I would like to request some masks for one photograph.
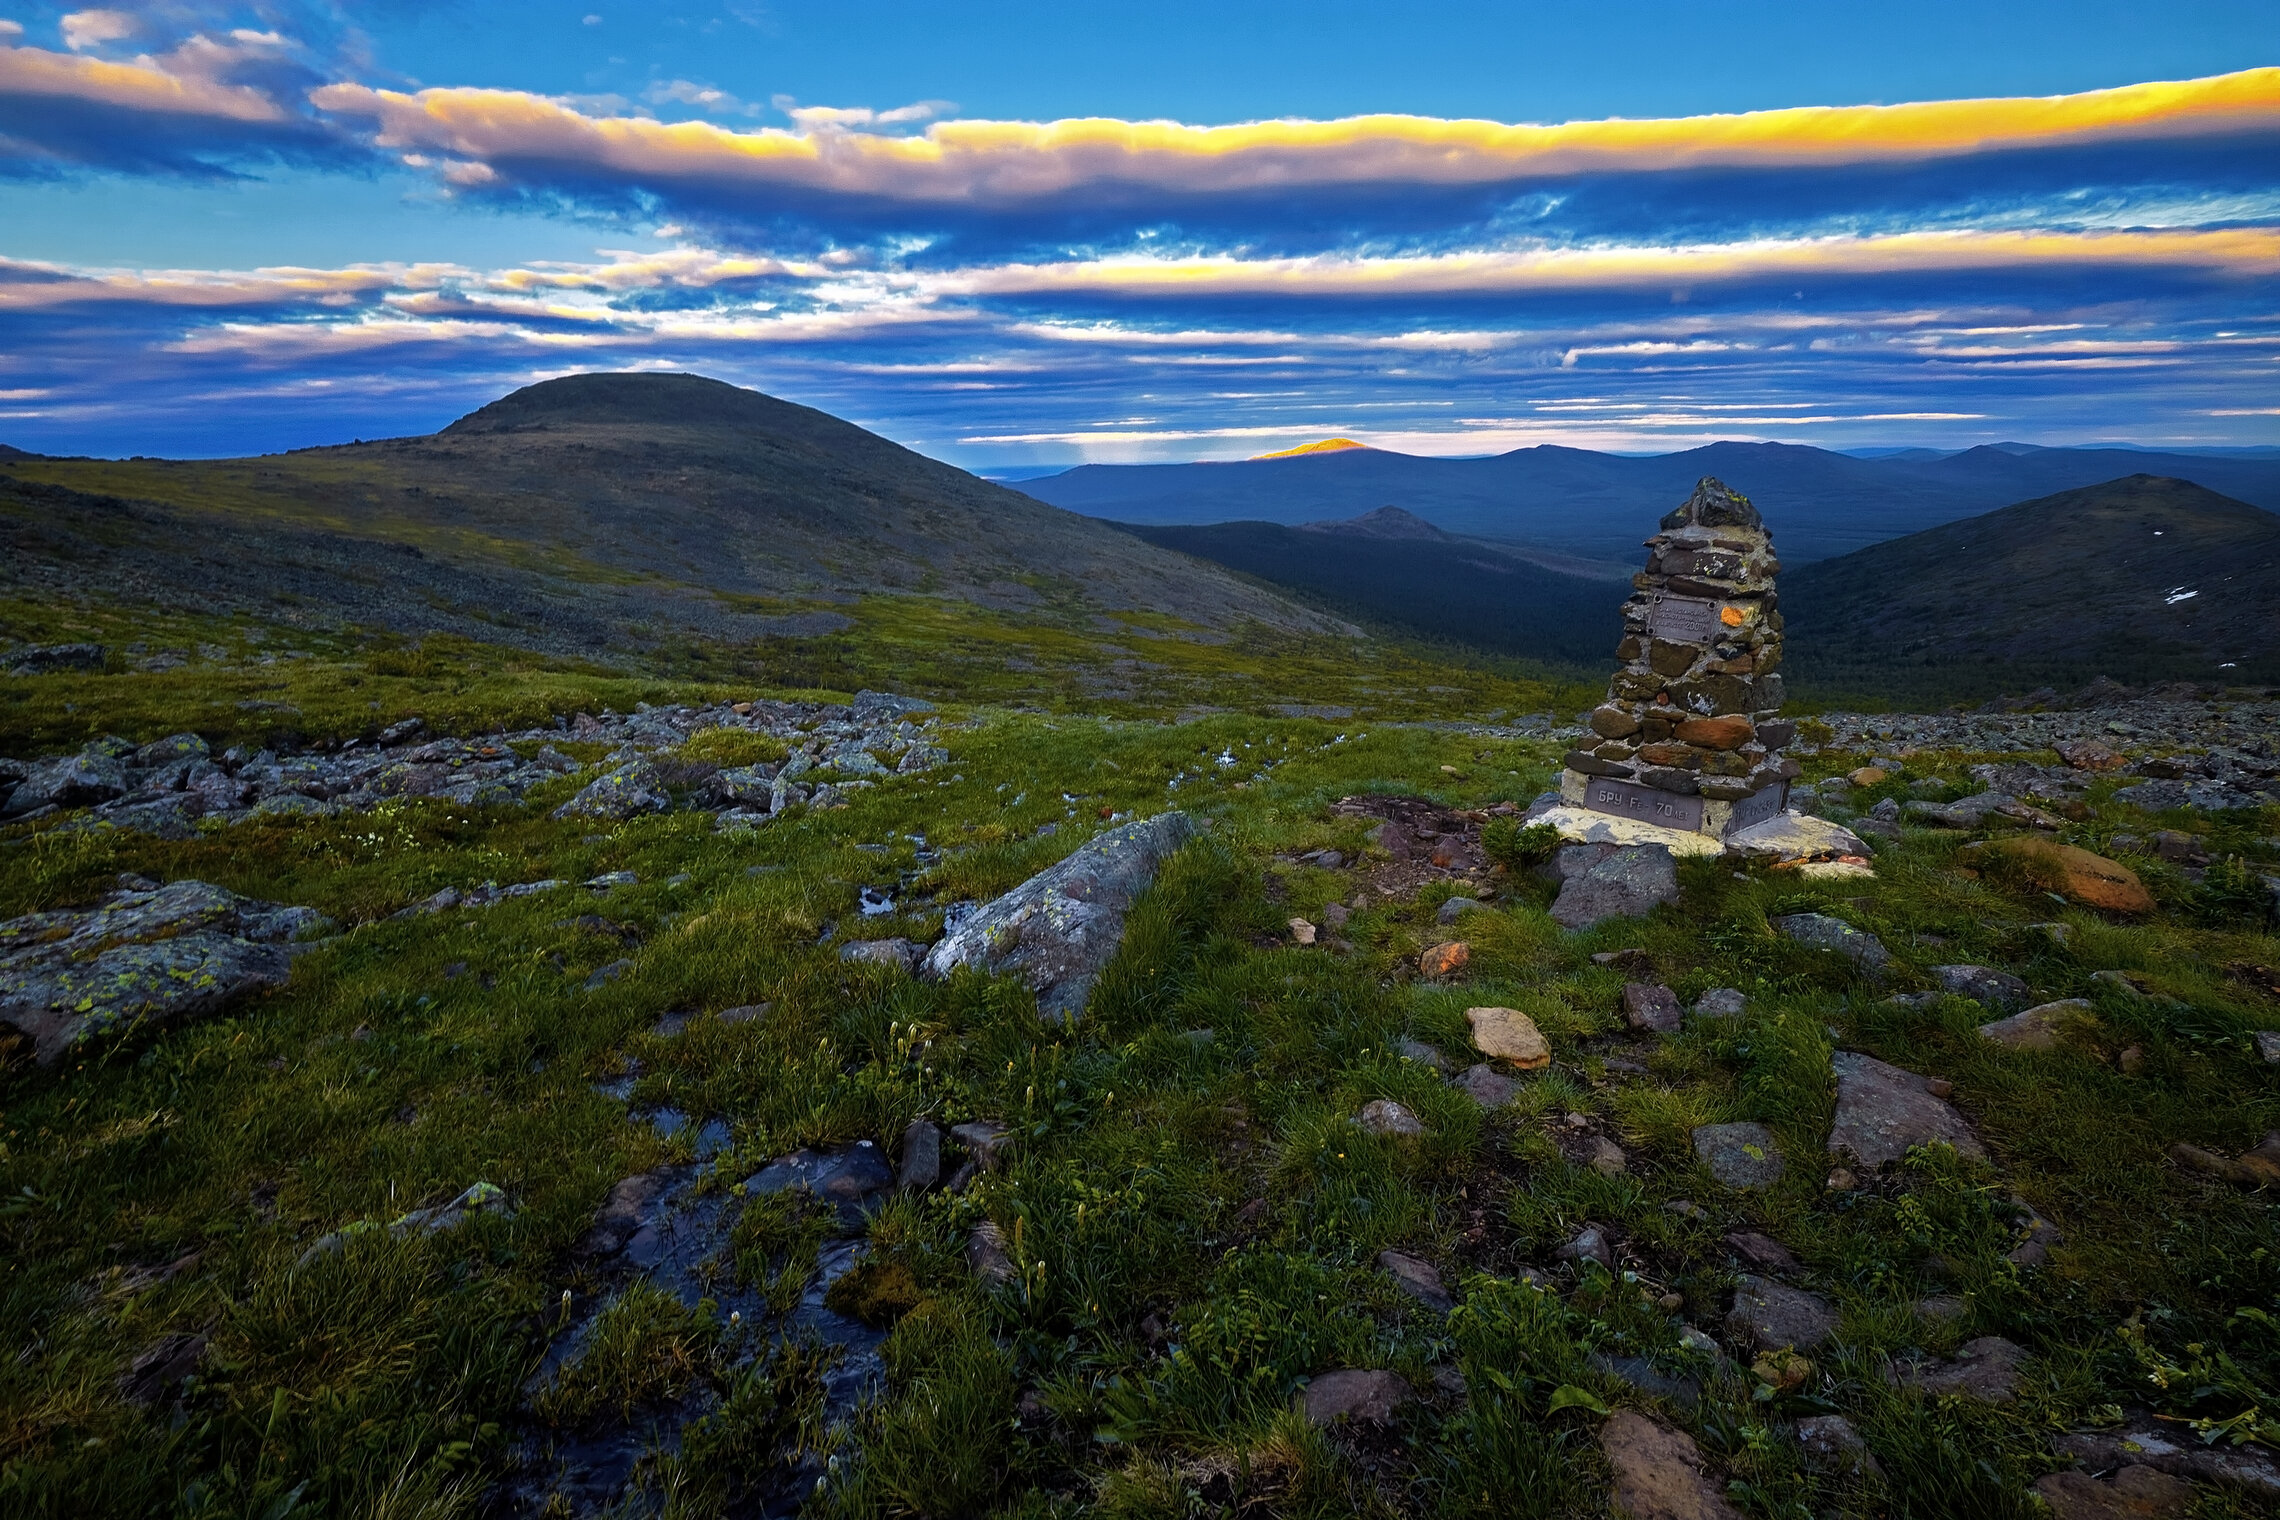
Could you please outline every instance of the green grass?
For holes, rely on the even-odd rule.
[[[1291,945],[1286,920],[1356,894],[1353,874],[1288,863],[1295,851],[1361,845],[1330,804],[1356,791],[1422,792],[1467,807],[1536,794],[1557,747],[1358,718],[1279,717],[1237,690],[1416,715],[1441,702],[1541,706],[1507,677],[1190,641],[1158,628],[1113,637],[1172,668],[1150,698],[1086,699],[1051,632],[1027,633],[1048,676],[1003,671],[1008,625],[917,599],[860,608],[859,630],[778,668],[800,684],[925,686],[952,700],[949,766],[741,836],[680,814],[610,826],[548,819],[557,790],[502,811],[407,799],[355,818],[265,820],[178,841],[20,829],[0,841],[0,913],[85,901],[125,870],[317,906],[349,927],[275,996],[179,1030],[124,1038],[60,1069],[0,1072],[0,1513],[35,1515],[469,1513],[531,1427],[656,1429],[632,1512],[733,1514],[757,1471],[823,1460],[816,1514],[1599,1514],[1605,1486],[1591,1405],[1642,1399],[1590,1367],[1594,1351],[1699,1373],[1649,1291],[1713,1329],[1733,1272],[1720,1236],[1759,1228],[1793,1247],[1860,1352],[1824,1359],[1804,1391],[1776,1397],[1737,1368],[1676,1417],[1711,1451],[1749,1514],[2022,1515],[2050,1433],[2129,1401],[2217,1421],[2279,1406],[2280,1226],[2266,1197],[2176,1170],[2163,1153],[2177,1139],[2233,1154],[2280,1124],[2280,1094],[2246,1042],[2280,1007],[2224,966],[2280,963],[2270,928],[2149,865],[2162,912],[2116,923],[1953,869],[1953,843],[1924,833],[1884,852],[1876,882],[1825,884],[1690,864],[1678,906],[1571,936],[1548,921],[1549,886],[1510,874],[1496,910],[1467,917],[1468,980],[1436,987],[1411,974],[1446,888],[1375,901],[1345,928],[1351,952]],[[617,1179],[688,1155],[594,1088],[631,1074],[634,1100],[730,1123],[716,1187],[797,1146],[895,1137],[912,1118],[1000,1120],[1015,1132],[1012,1160],[966,1193],[897,1200],[870,1226],[870,1263],[837,1301],[889,1330],[885,1391],[843,1432],[822,1421],[823,1349],[778,1347],[586,1266],[571,1250]],[[968,976],[930,985],[836,958],[860,890],[917,869],[915,834],[943,854],[925,880],[948,896],[995,893],[1075,847],[1101,815],[1179,804],[1213,820],[1141,904],[1084,1020],[1046,1026],[1021,989]],[[167,693],[219,715],[239,681],[280,680],[310,733],[416,710],[449,727],[754,686],[626,676],[441,644],[260,667],[5,683],[16,745],[189,728]],[[1834,1042],[1951,1080],[1993,1163],[1927,1154],[1861,1193],[1823,1187]],[[1880,1001],[1957,959],[2013,968],[2043,997],[2089,996],[2101,1022],[2092,1048],[2029,1056],[1986,1046],[1965,1003],[1907,1011]],[[1414,1037],[1468,1064],[1467,1005],[1527,1010],[1558,1054],[1508,1110],[1485,1115],[1393,1047]],[[1995,1409],[1891,1391],[1872,1357],[2003,1334],[2035,1353],[2021,1402]],[[784,1199],[743,1199],[727,1270],[785,1307],[812,1282],[823,1221]],[[1290,1414],[1302,1381],[1339,1365],[1397,1370],[1421,1392],[1392,1434],[1355,1444]],[[1646,1047],[1619,1035],[1621,984],[1647,974],[1681,992],[1743,988],[1750,1012]],[[1767,1194],[1728,1194],[1694,1160],[1691,1127],[1741,1117],[1771,1126],[1789,1171]],[[299,1268],[318,1235],[448,1198],[478,1179],[506,1189],[514,1211],[435,1238],[369,1232]],[[1897,959],[1887,988],[1771,935],[1770,915],[1830,911],[1880,935]],[[1518,1280],[1587,1220],[1626,1238],[1642,1274],[1544,1294]],[[638,873],[605,899],[579,888],[424,920],[388,916],[444,885]],[[123,1401],[114,1382],[139,1351],[170,1331],[211,1337],[196,1380],[152,1410]],[[1844,1411],[1879,1451],[1881,1479],[1810,1473],[1784,1432],[1791,1420]],[[1443,1318],[1402,1297],[1373,1261],[1389,1245],[1436,1262],[1461,1305]],[[1571,1164],[1553,1139],[1568,1112],[1588,1113],[1630,1153],[1618,1178]],[[1016,1280],[985,1294],[964,1267],[966,1237],[986,1217],[1006,1233]],[[2018,1196],[2067,1235],[2045,1271],[2011,1268]],[[1419,1140],[1369,1138],[1349,1117],[1384,1096],[1424,1118]],[[542,1380],[562,1292],[604,1314]],[[765,1019],[652,1034],[657,1017],[767,1001]],[[2082,840],[2145,827],[2098,792]],[[1963,1297],[1965,1318],[1938,1326],[1910,1308],[1933,1292]],[[859,932],[928,931],[924,904]],[[2271,817],[2211,837],[2253,852]],[[629,954],[626,977],[586,992],[592,969]],[[1594,964],[1615,949],[1642,951],[1650,972]],[[587,933],[578,915],[603,914],[634,938]],[[2142,971],[2149,997],[2092,977]],[[1954,777],[1969,756],[1913,762]],[[1470,1398],[1434,1390],[1456,1368]]]

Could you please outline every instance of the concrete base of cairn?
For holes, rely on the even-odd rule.
[[[1780,754],[1795,726],[1780,720],[1782,624],[1774,582],[1779,566],[1762,520],[1748,500],[1706,476],[1683,505],[1663,519],[1623,612],[1622,669],[1612,678],[1606,700],[1589,715],[1590,735],[1566,756],[1559,791],[1566,806],[1716,839],[1779,814],[1798,765]]]

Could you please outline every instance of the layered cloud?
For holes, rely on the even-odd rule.
[[[2280,131],[2280,69],[2256,69],[2209,79],[2139,85],[2054,98],[1952,101],[1890,106],[1820,107],[1674,119],[1534,126],[1395,115],[1213,126],[1089,119],[1036,123],[950,120],[911,137],[866,131],[872,114],[812,116],[794,129],[733,130],[706,122],[594,116],[538,94],[494,89],[439,88],[407,93],[345,82],[321,87],[310,97],[322,111],[370,123],[379,148],[442,154],[535,184],[618,179],[656,191],[679,185],[793,190],[906,203],[1017,205],[1109,187],[1184,195],[1287,193],[1315,186],[1484,185],[1592,174],[1891,163],[1959,155]]]
[[[969,464],[1246,454],[1332,432],[1429,452],[1479,452],[1545,440],[1652,449],[1735,435],[1843,443],[2123,436],[2176,444],[2280,440],[2267,396],[2280,369],[2280,68],[2066,95],[1534,125],[1402,115],[1234,123],[961,120],[946,103],[833,108],[672,78],[593,98],[389,81],[348,46],[183,2],[173,9],[73,11],[39,40],[0,28],[0,173],[44,177],[389,174],[477,217],[502,204],[576,220],[612,251],[575,259],[250,257],[241,269],[185,268],[130,248],[102,263],[27,260],[0,229],[0,440],[37,447],[237,449],[432,426],[518,382],[579,368],[688,367],[790,393]]]

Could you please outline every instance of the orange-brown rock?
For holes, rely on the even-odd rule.
[[[1674,735],[1685,743],[1721,750],[1737,749],[1754,738],[1754,726],[1748,717],[1736,715],[1691,718],[1678,724]]]
[[[1463,968],[1469,960],[1469,947],[1465,942],[1457,941],[1433,946],[1423,952],[1419,961],[1420,969],[1426,976],[1437,978],[1451,975]]]
[[[2004,870],[2044,890],[2103,911],[2132,914],[2151,912],[2157,905],[2138,877],[2125,866],[2085,850],[2035,836],[2021,835],[1983,842],[1959,852],[1975,864]]]

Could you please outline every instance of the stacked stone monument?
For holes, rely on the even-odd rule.
[[[1761,518],[1749,500],[1707,476],[1646,544],[1651,553],[1623,610],[1622,668],[1611,681],[1607,700],[1589,715],[1590,734],[1566,755],[1560,797],[1565,805],[1719,839],[1780,814],[1798,765],[1779,753],[1794,735],[1794,725],[1777,719],[1784,697],[1781,674],[1782,624],[1774,586],[1779,564]]]

